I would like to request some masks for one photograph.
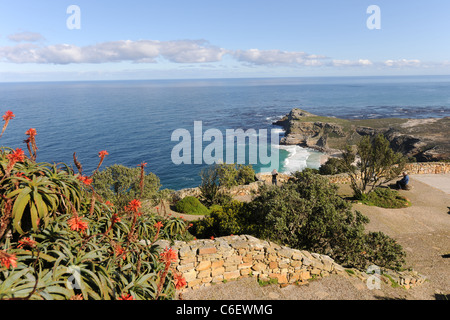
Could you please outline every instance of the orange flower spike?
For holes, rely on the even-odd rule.
[[[102,164],[106,155],[109,155],[109,153],[105,150],[98,152],[100,160],[98,165],[96,169],[93,174],[94,175],[98,170]]]
[[[9,161],[8,165],[6,169],[6,176],[10,176],[9,175],[12,169],[17,162],[23,162],[25,159],[25,155],[23,150],[19,148],[18,148],[12,153],[7,155],[6,157],[7,157]]]
[[[115,245],[114,252],[115,250],[115,256],[117,257],[121,257],[124,261],[126,258],[126,254],[125,256],[126,252],[125,250],[120,244],[116,244],[118,245]]]
[[[79,217],[78,216],[74,216],[73,218],[68,221],[69,227],[70,225],[71,230],[79,232],[84,232],[87,228],[88,230],[88,223],[84,221]]]
[[[1,265],[8,269],[11,265],[14,268],[18,267],[17,266],[17,257],[13,254],[8,254],[6,251],[0,250],[0,265]]]
[[[2,116],[5,122],[3,126],[2,133],[1,131],[0,137],[2,136],[6,129],[10,120],[14,118],[15,116],[12,111],[7,111],[4,116]]]
[[[110,154],[105,150],[99,152],[99,157],[103,159],[104,159],[105,156]]]
[[[34,248],[36,245],[36,241],[33,240],[28,237],[22,238],[24,239],[19,240],[19,243],[18,248],[23,249],[21,248],[27,247]]]
[[[7,122],[14,118],[15,116],[12,111],[7,111],[3,117],[2,115],[3,120],[6,122]]]
[[[10,163],[14,163],[13,165],[17,162],[23,162],[25,159],[25,155],[23,150],[19,148],[18,148],[12,153],[7,155],[7,157],[10,161]]]
[[[163,226],[163,223],[160,221],[156,223],[155,222],[154,226],[157,230],[156,234],[154,238],[154,242],[155,241],[157,240],[159,236],[160,230]]]
[[[25,134],[29,136],[32,140],[37,134],[36,129],[32,128],[30,128]]]
[[[162,261],[166,263],[167,264],[169,264],[176,261],[178,259],[178,255],[176,251],[175,251],[171,248],[167,249],[167,247],[160,255]]]
[[[137,166],[143,168],[147,166],[147,163],[143,162],[139,165]]]
[[[130,294],[125,294],[125,293],[121,295],[118,299],[119,300],[135,300],[135,298]]]
[[[174,277],[175,282],[175,286],[177,290],[184,288],[187,284],[185,278],[180,274],[175,274]]]
[[[81,176],[77,177],[77,179],[84,183],[84,184],[88,186],[91,185],[92,181],[93,183],[93,179],[91,179],[85,176]]]
[[[128,206],[125,207],[126,210],[129,211],[136,213],[138,213],[142,205],[141,201],[135,199],[131,201],[130,201]]]
[[[34,155],[32,155],[35,159],[36,157],[36,153],[38,149],[36,145],[36,140],[35,138],[37,134],[36,129],[32,128],[29,129],[29,130],[24,133],[29,136],[29,139],[25,140],[25,141],[27,144],[31,143],[31,146],[33,150]]]
[[[121,221],[121,219],[117,214],[113,214],[113,217],[112,215],[111,220],[113,224],[117,223]]]

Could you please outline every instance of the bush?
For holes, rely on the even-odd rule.
[[[205,215],[209,213],[209,210],[195,197],[191,196],[187,196],[181,200],[176,203],[175,207],[175,211],[182,213],[196,215]]]
[[[350,204],[337,195],[337,186],[330,184],[326,178],[307,172],[294,174],[294,179],[286,184],[279,188],[266,187],[252,203],[252,213],[255,217],[252,221],[259,221],[258,235],[291,247],[328,255],[339,263],[364,270],[371,264],[379,263],[381,267],[397,266],[402,264],[404,255],[401,246],[397,245],[395,241],[384,235],[376,237],[366,234],[363,227],[370,220],[357,211],[353,212]],[[376,250],[371,251],[366,249],[369,245],[373,247],[382,247],[384,251]]]
[[[374,191],[367,195],[363,194],[360,198],[361,202],[367,205],[380,207],[385,208],[404,208],[409,206],[408,200],[400,195],[398,191],[387,188],[378,187]]]
[[[198,238],[205,238],[227,236],[233,234],[251,233],[247,219],[248,212],[244,203],[235,200],[223,206],[215,205],[210,208],[210,215],[200,220],[195,222],[192,231]]]
[[[390,147],[390,143],[381,133],[373,137],[366,136],[362,138],[355,148],[348,146],[343,153],[343,165],[351,178],[351,184],[355,197],[359,198],[364,194],[369,194],[377,187],[390,181],[398,177],[404,169],[406,162],[406,158],[400,153],[394,152]],[[352,164],[358,159],[355,166]]]
[[[227,203],[231,201],[231,196],[228,196],[227,189],[232,188],[234,186],[250,184],[256,180],[256,175],[251,165],[220,164],[216,164],[202,170],[200,174],[202,182],[200,186],[199,186],[201,194],[201,201],[208,206]]]
[[[101,196],[102,198],[111,202],[120,207],[124,206],[133,199],[138,198],[146,199],[155,201],[158,197],[158,192],[161,186],[159,178],[153,173],[144,174],[144,188],[141,196],[140,182],[141,178],[141,169],[137,167],[136,168],[132,168],[117,164],[107,168],[101,172],[97,172],[93,177],[93,182],[92,184],[97,194]]]
[[[324,175],[334,175],[347,172],[342,159],[331,157],[325,163],[320,166],[319,170],[319,174]]]
[[[256,176],[254,171],[251,165],[245,165],[239,164],[241,165],[231,164],[218,164],[215,169],[218,173],[219,185],[225,188],[230,188],[234,186],[242,185],[246,185],[256,181]]]

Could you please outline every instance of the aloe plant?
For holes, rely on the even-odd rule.
[[[173,256],[161,255],[159,247],[154,244],[161,236],[170,240],[181,239],[189,236],[185,222],[180,219],[163,217],[141,213],[141,200],[134,199],[125,207],[117,208],[103,201],[91,185],[93,178],[83,175],[81,164],[73,157],[79,173],[75,174],[73,170],[65,164],[36,163],[36,129],[30,129],[26,134],[30,137],[26,141],[30,156],[26,157],[21,149],[0,148],[0,299],[43,300],[93,299],[97,300],[124,299],[172,299],[177,288],[185,285],[185,280],[172,269]],[[145,189],[144,164],[141,164],[140,195]],[[9,111],[4,117],[3,133],[14,114]],[[101,150],[99,164],[93,175],[96,173],[108,152]],[[13,231],[13,237],[6,237],[8,229]]]

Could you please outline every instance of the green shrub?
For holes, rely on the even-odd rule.
[[[205,215],[209,213],[209,210],[195,197],[191,196],[187,196],[181,200],[176,203],[175,207],[175,211],[182,213],[196,215]]]
[[[205,205],[209,206],[217,204],[224,204],[231,201],[231,197],[226,190],[234,186],[250,184],[256,180],[256,175],[251,165],[220,164],[216,164],[202,170],[200,174],[202,182],[199,187],[201,194],[201,200]]]
[[[256,176],[254,171],[251,165],[246,165],[238,164],[240,165],[232,164],[218,164],[215,168],[218,172],[219,185],[222,187],[229,188],[240,185],[246,185],[256,181]]]
[[[124,207],[130,200],[137,198],[141,198],[140,181],[141,169],[137,167],[136,168],[132,168],[116,164],[105,169],[105,170],[98,172],[94,175],[92,184],[97,194],[101,196],[104,200],[110,201],[119,207]],[[142,199],[155,200],[158,198],[158,192],[161,186],[159,178],[154,173],[149,173],[144,176],[144,189],[142,195]]]
[[[379,187],[372,192],[367,195],[363,194],[361,195],[359,200],[366,205],[382,207],[383,208],[404,208],[409,206],[409,201],[399,194],[398,191],[387,188],[383,188]]]
[[[337,195],[337,186],[329,183],[327,179],[309,172],[294,174],[294,179],[279,188],[265,187],[261,190],[260,195],[251,202],[252,220],[257,226],[257,236],[267,238],[290,247],[329,255],[339,263],[348,266],[364,270],[371,264],[377,264],[382,267],[398,266],[402,264],[404,255],[401,246],[397,245],[394,240],[380,233],[366,235],[364,226],[370,220],[357,211],[353,212],[350,204]]]
[[[355,147],[347,146],[342,155],[343,160],[343,164],[351,180],[350,184],[355,197],[359,198],[364,194],[369,194],[376,188],[397,178],[404,169],[406,162],[406,158],[400,153],[396,152],[390,147],[390,143],[381,133],[373,137],[364,136]],[[356,167],[354,164],[356,161]]]
[[[343,160],[338,158],[330,157],[325,163],[320,166],[319,170],[319,174],[324,175],[333,175],[347,172],[346,168],[345,168]]]
[[[214,205],[210,208],[210,215],[200,220],[195,222],[192,232],[199,238],[210,238],[211,236],[218,237],[234,234],[251,233],[247,220],[248,218],[248,211],[246,211],[246,205],[238,201],[234,200],[224,206]]]

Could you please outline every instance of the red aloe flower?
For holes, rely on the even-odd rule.
[[[37,134],[36,129],[32,128],[30,128],[25,134],[29,136],[32,140]]]
[[[105,150],[99,152],[99,157],[102,159],[104,159],[105,156],[110,154]]]
[[[23,172],[18,172],[14,175],[19,178],[23,178],[29,181],[31,181],[31,179],[26,176],[25,175]]]
[[[2,133],[1,131],[0,137],[2,136],[6,129],[10,120],[14,118],[15,116],[12,111],[7,111],[3,117],[3,119],[5,122],[3,126]]]
[[[94,175],[98,170],[102,164],[106,155],[109,155],[109,153],[105,150],[99,152],[99,156],[100,160],[98,165],[96,169],[92,175]]]
[[[124,261],[126,258],[126,254],[125,256],[126,252],[125,250],[120,244],[116,244],[114,247],[114,252],[116,257],[121,257]]]
[[[25,158],[24,152],[22,149],[18,148],[12,153],[7,155],[7,157],[10,161],[10,163],[23,162]]]
[[[19,243],[18,248],[23,249],[21,248],[27,247],[34,248],[36,245],[36,241],[33,240],[28,237],[22,238],[24,239],[19,240]]]
[[[140,209],[142,205],[141,201],[135,199],[131,201],[130,201],[128,206],[125,207],[126,210],[129,211],[133,212],[137,214],[138,214],[139,210]]]
[[[175,251],[171,248],[167,249],[167,247],[160,255],[162,261],[166,263],[166,265],[176,261],[178,257],[177,252]]]
[[[10,265],[11,266],[14,268],[18,267],[17,266],[17,257],[13,254],[8,254],[6,251],[0,250],[0,264],[6,268],[9,269]]]
[[[24,151],[22,149],[18,148],[14,151],[15,152],[9,154],[6,156],[9,160],[8,167],[7,165],[6,171],[6,175],[4,176],[9,176],[10,173],[12,169],[17,162],[23,162],[25,159]]]
[[[160,230],[163,226],[163,224],[160,220],[159,222],[155,223],[154,227],[157,229],[156,236],[155,234],[154,241],[156,241],[157,240],[159,236]]]
[[[130,294],[125,294],[125,293],[121,295],[118,299],[119,300],[135,300],[135,298]]]
[[[8,121],[9,121],[15,117],[15,116],[12,111],[9,111],[9,110],[5,113],[4,117],[3,115],[2,117],[5,122]]]
[[[105,202],[105,204],[111,207],[115,207],[114,206],[113,202],[112,204],[109,200]]]
[[[111,218],[111,220],[112,224],[113,224],[117,223],[121,221],[121,219],[117,214],[113,214]]]
[[[36,153],[38,149],[36,143],[36,141],[35,137],[37,134],[36,129],[32,128],[30,128],[25,134],[29,136],[30,137],[26,140],[25,141],[27,144],[30,154],[33,158],[34,160],[36,157]],[[31,144],[32,152],[31,152],[30,148],[30,144]]]
[[[180,274],[175,274],[174,277],[175,282],[175,286],[177,290],[184,288],[187,284],[185,278]]]
[[[77,179],[84,183],[84,184],[88,186],[91,185],[92,181],[93,183],[93,180],[85,176],[80,176],[78,177],[77,178]]]
[[[87,228],[88,230],[88,223],[84,221],[77,215],[68,221],[69,227],[70,225],[71,230],[79,232],[84,232]]]

